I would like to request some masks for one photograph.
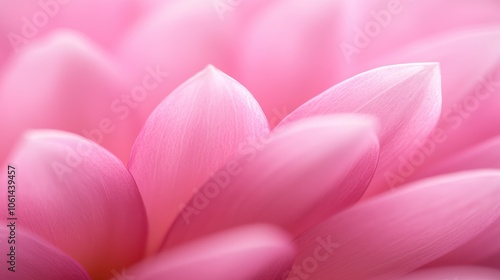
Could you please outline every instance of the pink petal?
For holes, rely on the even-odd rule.
[[[2,226],[0,229],[0,234],[2,237],[2,247],[7,249],[2,250],[2,269],[0,269],[0,278],[8,280],[25,280],[29,279],[46,280],[91,280],[87,273],[77,262],[54,247],[22,230],[17,226],[19,222],[16,222],[15,235],[15,244],[7,245],[7,239],[10,235],[11,231],[10,227]],[[10,250],[11,245],[15,247],[15,259],[14,263],[8,263],[12,256],[5,256],[13,253]],[[8,269],[14,265],[11,271]]]
[[[144,255],[147,232],[147,224],[145,210],[137,187],[132,177],[120,161],[101,147],[81,137],[66,132],[50,131],[34,131],[27,134],[18,145],[16,149],[4,166],[7,171],[7,164],[14,166],[17,171],[16,181],[18,188],[16,195],[20,205],[16,210],[19,226],[28,229],[56,246],[82,264],[92,277],[110,275],[112,270],[133,264]],[[7,210],[6,199],[1,201],[2,208]],[[2,211],[0,215],[4,218],[8,211]]]
[[[498,269],[500,269],[500,253],[498,253],[490,258],[481,262],[480,264],[484,266],[487,266],[492,267]]]
[[[405,46],[410,45],[429,36],[460,28],[500,22],[500,2],[489,0],[470,1],[458,0],[451,8],[447,0],[399,1],[378,0],[368,1],[361,0],[319,1],[286,0],[276,1],[255,18],[254,22],[242,36],[241,51],[237,56],[240,60],[241,74],[232,75],[249,88],[259,102],[270,119],[274,117],[273,110],[286,108],[290,112],[323,90],[349,77],[361,73],[360,68],[366,62],[392,53]],[[366,28],[373,29],[367,36]],[[378,64],[372,68],[388,64]]]
[[[500,253],[500,246],[499,242],[500,230],[500,219],[498,219],[482,232],[472,239],[463,245],[447,254],[428,265],[431,266],[456,265],[461,264],[468,265],[481,263],[492,257]]]
[[[412,273],[406,276],[398,279],[403,280],[469,280],[495,280],[500,279],[500,270],[497,270],[489,268],[469,266],[457,266],[455,267],[447,267],[431,269],[421,270]]]
[[[94,41],[105,46],[109,46],[115,43],[117,39],[130,24],[131,21],[137,17],[136,9],[137,5],[135,0],[112,1],[90,0],[24,0],[20,1],[0,1],[0,44],[8,45],[11,49],[16,51],[21,50],[28,44],[50,32],[60,28],[64,28],[73,29],[88,35]]]
[[[164,100],[151,115],[137,139],[132,152],[129,167],[138,185],[145,203],[150,223],[150,249],[157,249],[169,227],[179,212],[179,204],[188,202],[196,190],[209,178],[212,173],[218,170],[227,159],[238,151],[244,143],[267,136],[269,131],[267,122],[259,106],[248,91],[234,80],[211,65],[179,87]]]
[[[295,236],[309,227],[354,203],[360,198],[370,181],[376,166],[378,153],[378,143],[375,135],[374,122],[369,119],[358,116],[338,116],[334,117],[322,117],[305,120],[292,125],[276,133],[271,139],[258,143],[248,143],[240,151],[239,157],[226,163],[210,180],[206,182],[183,209],[167,236],[164,246],[171,247],[225,229],[254,222],[277,224]]]
[[[421,161],[413,166],[416,170],[425,163],[434,162],[452,154],[458,150],[470,147],[496,135],[500,134],[500,123],[496,125],[496,120],[500,119],[497,108],[500,104],[500,98],[495,92],[500,92],[500,25],[462,30],[431,38],[371,63],[366,66],[367,70],[377,65],[421,61],[437,61],[441,64],[443,83],[443,101],[442,114],[433,137],[426,140],[422,145],[427,146],[427,152],[425,148],[419,149],[425,153],[425,161]],[[415,180],[410,176],[403,176],[406,181]]]
[[[306,273],[310,280],[319,279],[391,279],[414,270],[438,258],[469,241],[500,217],[500,171],[482,170],[432,179],[420,182],[399,190],[381,195],[361,203],[312,228],[298,238],[297,242],[299,255],[296,259],[294,273],[290,276]],[[314,263],[315,270],[311,271]]]
[[[367,60],[376,59],[380,56],[390,54],[404,46],[413,44],[417,41],[432,36],[436,36],[451,30],[458,30],[465,27],[500,23],[500,5],[499,1],[481,0],[471,2],[467,0],[454,1],[454,5],[450,6],[447,0],[422,0],[418,1],[404,0],[387,1],[383,0],[369,1],[357,0],[353,1],[345,0],[344,12],[349,11],[344,18],[344,25],[347,32],[338,40],[339,50],[341,42],[345,43],[356,49],[354,54],[349,55],[350,51],[346,51],[346,60],[350,60],[351,69],[355,71],[359,63],[363,64]],[[359,38],[361,33],[365,36],[366,42]],[[362,32],[355,32],[356,27]],[[354,71],[350,74],[359,73]]]
[[[215,1],[197,0],[184,0],[182,1],[170,1],[157,8],[155,12],[140,20],[125,34],[124,39],[120,42],[115,51],[117,60],[123,63],[123,68],[128,70],[132,81],[140,79],[144,76],[144,69],[148,67],[157,66],[169,75],[151,92],[138,109],[141,113],[144,121],[161,101],[178,86],[211,63],[222,70],[232,69],[234,62],[231,46],[235,39],[232,35],[238,34],[236,31],[231,32],[225,22],[220,19],[214,6]]]
[[[142,124],[134,124],[133,109],[124,103],[123,94],[127,92],[120,70],[107,58],[103,52],[80,35],[69,31],[61,31],[29,47],[12,61],[6,69],[6,74],[0,82],[0,128],[4,131],[9,131],[0,145],[0,161],[2,161],[16,139],[26,128],[41,128],[60,129],[83,135],[92,139],[126,160],[134,140]]]
[[[282,276],[285,269],[293,262],[294,250],[289,241],[289,237],[272,227],[261,225],[255,225],[238,228],[205,238],[168,252],[158,255],[134,268],[127,274],[138,280],[191,279],[219,280],[224,279],[238,280],[257,279],[261,280],[282,279],[277,277]]]
[[[500,169],[500,137],[496,137],[487,141],[461,152],[430,165],[424,165],[422,169],[417,171],[410,179],[415,180],[427,177],[443,174],[474,169],[491,168]]]
[[[369,194],[377,193],[388,187],[384,174],[396,166],[398,158],[406,158],[411,150],[416,147],[418,142],[425,139],[431,131],[439,117],[441,103],[440,80],[439,67],[435,64],[420,64],[394,65],[375,69],[361,74],[347,80],[331,88],[303,105],[286,117],[280,125],[285,125],[296,120],[316,115],[339,113],[360,113],[373,115],[378,118],[381,124],[381,129],[379,134],[380,144],[380,161],[371,186],[368,190]]]
[[[339,1],[312,1],[292,0],[290,1],[273,1],[248,26],[242,37],[237,58],[239,62],[239,70],[235,74],[235,78],[246,84],[262,106],[264,111],[270,120],[277,117],[276,111],[284,111],[289,112],[336,82],[335,74],[341,71],[342,67],[343,56],[332,43],[332,39],[341,32],[343,27],[338,18],[343,14]]]

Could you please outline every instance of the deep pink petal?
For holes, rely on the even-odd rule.
[[[339,113],[363,113],[375,116],[381,122],[381,129],[379,133],[380,145],[380,162],[371,186],[368,190],[369,194],[377,193],[389,187],[383,175],[389,170],[395,168],[399,158],[406,158],[411,150],[430,133],[439,117],[441,101],[440,74],[438,65],[431,63],[420,63],[388,66],[375,69],[353,77],[329,89],[303,105],[286,117],[280,125],[285,125],[296,120],[316,115]]]
[[[7,240],[11,233],[11,229],[5,225],[0,228],[0,234],[3,238],[2,258],[4,259],[0,273],[1,279],[16,280],[26,280],[30,279],[45,280],[90,280],[90,278],[81,265],[71,258],[51,245],[43,241],[20,229],[17,222],[15,229],[15,244],[8,245]],[[9,263],[11,256],[5,256],[12,253],[10,249],[11,245],[15,247],[15,262]]]
[[[150,249],[158,248],[167,230],[179,212],[179,204],[188,202],[196,190],[231,156],[241,149],[242,144],[268,135],[269,131],[267,122],[258,104],[244,87],[231,78],[212,66],[210,66],[183,84],[167,97],[151,115],[136,141],[128,167],[134,176],[145,202],[151,229],[150,234],[151,240]]]
[[[113,269],[118,270],[139,260],[144,255],[147,232],[147,223],[145,209],[136,185],[131,175],[118,159],[96,144],[76,135],[64,132],[52,131],[32,131],[25,135],[12,155],[3,166],[7,170],[7,164],[16,168],[16,193],[18,204],[16,211],[19,226],[28,229],[51,243],[81,263],[93,277],[109,275]],[[3,209],[7,209],[6,199],[0,202]],[[2,211],[0,215],[4,220],[8,211]]]
[[[497,254],[487,259],[480,262],[480,265],[496,268],[494,269],[500,269],[500,253]]]
[[[482,170],[431,179],[419,182],[405,188],[378,196],[357,205],[312,228],[298,238],[297,242],[299,255],[295,261],[296,275],[300,272],[308,274],[310,280],[319,279],[389,279],[412,271],[438,258],[469,241],[500,217],[500,171]],[[311,262],[308,258],[316,258],[317,267],[314,272],[310,271]],[[326,252],[319,248],[328,244]]]
[[[6,68],[6,74],[0,81],[0,126],[3,131],[7,131],[0,146],[0,161],[4,158],[14,141],[25,129],[34,128],[59,129],[79,134],[92,139],[107,148],[123,160],[127,160],[134,140],[142,125],[136,123],[133,115],[134,109],[123,101],[123,96],[128,92],[119,69],[109,60],[103,52],[84,37],[71,31],[60,31],[30,46],[13,60]]]
[[[229,161],[204,184],[193,198],[183,209],[167,236],[165,247],[171,247],[225,229],[254,222],[260,222],[278,225],[295,235],[357,201],[364,192],[370,181],[376,166],[378,153],[378,145],[374,123],[371,119],[359,116],[335,116],[314,118],[298,122],[274,134],[271,139],[255,143],[250,142],[243,146],[237,158]]]
[[[433,262],[428,265],[431,266],[456,265],[465,265],[480,264],[484,262],[488,263],[488,259],[500,254],[500,246],[499,242],[500,230],[500,219],[497,219],[486,229],[471,240],[454,250]]]
[[[469,280],[495,280],[500,279],[500,270],[491,269],[491,268],[468,266],[456,266],[454,267],[445,267],[432,269],[428,269],[416,271],[410,274],[398,279],[403,280]]]
[[[244,280],[257,279],[261,280],[282,279],[284,271],[293,262],[294,252],[293,246],[289,241],[289,237],[276,229],[268,226],[260,225],[255,225],[234,229],[211,236],[205,238],[168,252],[158,255],[134,268],[127,274],[139,280],[188,279],[222,280],[220,279]]]

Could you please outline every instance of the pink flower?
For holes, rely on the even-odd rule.
[[[19,205],[15,210],[18,250],[29,254],[19,254],[18,263],[34,263],[29,269],[19,266],[19,279],[43,275],[48,279],[95,279],[336,279],[382,279],[423,274],[443,275],[456,273],[497,277],[500,272],[485,269],[447,266],[483,264],[500,251],[495,241],[500,223],[500,172],[493,169],[481,169],[430,178],[358,203],[359,199],[377,176],[392,167],[392,163],[418,140],[426,139],[439,116],[440,102],[440,73],[437,63],[420,63],[382,67],[363,73],[333,87],[300,107],[269,132],[267,121],[253,96],[236,81],[210,66],[177,88],[152,113],[136,140],[127,169],[116,157],[98,145],[73,134],[55,131],[32,131],[26,135],[6,162],[16,170],[18,189],[14,192]],[[49,262],[38,262],[35,258],[50,253],[54,258]],[[409,273],[423,267],[437,265],[435,271]],[[146,255],[150,258],[136,264]],[[3,270],[2,275],[9,276],[9,271]]]
[[[0,250],[6,261],[0,271],[1,279],[112,279],[117,280],[170,279],[500,279],[500,170],[499,105],[500,69],[500,3],[492,0],[456,1],[452,7],[444,1],[311,1],[157,0],[139,1],[27,0],[0,4],[0,98],[0,127],[3,131],[0,153],[7,184],[1,204]]]

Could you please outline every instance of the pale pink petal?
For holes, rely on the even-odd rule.
[[[483,170],[441,177],[419,182],[405,188],[378,196],[357,205],[312,228],[298,238],[297,242],[299,255],[294,263],[296,268],[291,276],[306,273],[310,280],[321,279],[390,279],[412,271],[438,258],[469,241],[500,217],[500,171]],[[314,260],[315,270],[311,269]]]
[[[500,279],[500,270],[491,269],[491,268],[468,266],[454,266],[450,267],[446,267],[431,269],[419,270],[412,273],[403,277],[397,279],[404,280],[496,280]]]
[[[500,25],[495,26],[479,27],[465,29],[436,36],[419,41],[396,52],[366,63],[364,68],[369,69],[382,64],[435,61],[440,63],[443,80],[442,84],[443,92],[443,112],[448,111],[455,104],[463,99],[474,87],[478,83],[477,79],[484,75],[489,74],[498,64],[500,60]]]
[[[411,166],[416,169],[430,162],[434,162],[454,153],[458,150],[470,147],[496,135],[500,134],[500,123],[496,123],[500,116],[497,109],[500,105],[500,96],[494,92],[500,92],[500,25],[462,30],[428,39],[373,62],[368,63],[365,68],[369,69],[377,65],[398,63],[435,61],[439,62],[442,70],[443,102],[441,117],[433,136],[421,143],[424,147],[418,149],[425,154],[425,160],[419,160]],[[414,180],[410,173],[410,176],[404,176],[400,183]]]
[[[285,269],[291,265],[295,253],[289,237],[275,228],[265,225],[253,225],[234,229],[210,236],[176,249],[156,256],[134,268],[126,274],[137,280],[189,279],[222,280],[220,279],[243,280],[257,279],[262,280],[283,279]]]
[[[150,249],[157,249],[167,230],[179,212],[179,204],[188,202],[196,190],[209,178],[212,173],[218,170],[227,159],[241,149],[241,144],[268,136],[269,131],[267,122],[259,106],[250,93],[240,84],[211,65],[179,87],[164,100],[151,115],[137,139],[132,152],[129,167],[138,185],[145,203],[150,223]]]
[[[270,119],[274,117],[273,111],[285,108],[290,112],[320,92],[345,79],[362,72],[360,68],[367,61],[381,57],[429,36],[464,27],[500,22],[500,2],[493,0],[483,0],[472,2],[465,0],[456,1],[451,7],[446,0],[427,0],[419,1],[401,0],[375,0],[371,1],[357,0],[323,1],[284,0],[271,3],[267,9],[257,17],[242,36],[241,51],[238,55],[241,74],[236,74],[232,76],[243,83],[255,96]],[[377,68],[387,64],[377,64]]]
[[[110,153],[94,143],[76,135],[57,131],[33,131],[26,134],[2,169],[7,170],[7,165],[14,166],[16,171],[16,200],[19,202],[15,212],[19,226],[26,228],[53,244],[82,264],[92,277],[110,275],[113,269],[118,270],[139,260],[144,255],[147,233],[147,223],[145,209],[136,185],[131,175],[120,161]],[[7,210],[6,199],[0,202],[2,208]],[[6,211],[2,211],[0,217],[5,220]]]
[[[290,112],[306,101],[337,82],[335,75],[340,72],[342,65],[336,62],[344,61],[342,55],[332,41],[341,31],[343,27],[340,19],[342,12],[340,1],[311,1],[294,0],[290,1],[274,1],[250,23],[242,37],[238,53],[238,72],[233,76],[248,87],[251,92],[255,95],[270,120],[276,117],[275,111],[285,111]]]
[[[427,177],[443,174],[474,169],[491,168],[500,169],[500,137],[495,137],[471,148],[457,153],[440,161],[427,165],[425,165],[413,175],[410,179],[415,180]]]
[[[2,237],[2,269],[0,269],[0,278],[7,280],[29,280],[33,279],[40,280],[90,280],[90,278],[81,265],[71,258],[51,245],[31,235],[18,227],[18,222],[16,222],[15,235],[15,244],[8,245],[7,240],[11,233],[11,229],[4,225],[0,228],[0,234]],[[15,261],[10,263],[12,252],[10,249],[11,245],[15,247]],[[11,221],[6,221],[7,226]]]
[[[381,129],[379,133],[380,145],[380,161],[368,194],[376,193],[388,187],[384,174],[396,166],[398,157],[407,157],[410,151],[417,146],[418,141],[424,140],[432,130],[439,117],[441,102],[440,73],[438,65],[431,63],[420,63],[416,64],[393,65],[374,69],[351,78],[329,89],[303,105],[286,117],[280,125],[285,125],[296,120],[316,115],[339,113],[360,113],[374,115],[381,122]]]
[[[221,230],[254,222],[260,222],[278,225],[295,235],[357,201],[364,192],[369,183],[375,169],[378,157],[378,145],[374,123],[371,119],[359,116],[316,117],[298,122],[274,134],[271,139],[255,143],[250,142],[242,147],[237,158],[229,161],[205,183],[184,208],[167,235],[165,247],[172,247]]]
[[[144,121],[157,105],[178,86],[208,65],[211,64],[224,71],[233,68],[234,61],[233,52],[231,46],[236,39],[233,35],[238,34],[235,30],[231,30],[226,23],[220,19],[212,1],[200,0],[185,0],[181,1],[170,1],[132,26],[117,47],[115,53],[116,59],[123,64],[123,68],[128,70],[131,80],[141,79],[146,67],[158,67],[169,76],[163,78],[158,87],[151,92],[138,109],[142,114]]]
[[[133,115],[134,109],[123,100],[123,96],[128,94],[120,70],[107,58],[105,54],[85,38],[76,33],[68,31],[60,31],[35,44],[31,45],[7,66],[6,73],[0,81],[0,129],[8,132],[0,145],[0,161],[4,158],[14,141],[27,128],[44,128],[65,130],[85,136],[101,144],[124,160],[128,159],[132,144],[142,124],[135,123]]]
[[[94,0],[21,0],[19,1],[0,1],[0,45],[8,45],[13,52],[21,50],[27,45],[46,34],[59,28],[69,28],[87,34],[94,41],[105,46],[110,46],[116,43],[117,39],[137,16],[137,4],[135,0],[110,1]]]
[[[351,70],[351,75],[359,72],[356,68],[367,60],[376,59],[380,56],[390,54],[404,46],[413,44],[417,41],[432,36],[437,36],[452,30],[458,30],[465,27],[500,23],[500,2],[493,0],[480,0],[472,2],[465,0],[454,1],[452,6],[447,0],[421,0],[417,1],[407,0],[377,0],[373,1],[355,0],[344,0],[345,5],[344,10],[345,16],[343,21],[345,32],[337,41],[339,48],[345,55],[345,60],[349,62],[346,67]]]

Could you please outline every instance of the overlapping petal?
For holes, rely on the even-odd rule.
[[[137,183],[145,203],[151,228],[151,249],[157,248],[171,224],[179,212],[180,204],[186,204],[199,187],[209,178],[211,174],[219,169],[229,157],[237,153],[247,141],[257,141],[268,136],[269,130],[266,119],[257,103],[246,89],[234,80],[211,65],[179,87],[164,100],[151,115],[136,141],[129,164],[129,168]]]
[[[36,279],[39,280],[91,280],[87,273],[80,264],[53,246],[45,242],[18,228],[14,228],[15,243],[8,245],[5,238],[4,243],[6,250],[2,250],[2,256],[6,259],[0,272],[1,279],[18,280]],[[2,237],[6,237],[10,236],[11,228],[3,226],[0,229],[0,233]],[[15,247],[13,262],[10,264],[12,251],[10,251],[11,245]]]
[[[417,1],[404,0],[398,1],[376,0],[367,2],[362,0],[322,1],[283,0],[276,1],[255,18],[242,35],[241,52],[236,56],[240,60],[238,73],[232,76],[247,86],[261,104],[269,118],[274,110],[286,107],[290,112],[325,89],[367,69],[362,67],[369,61],[385,56],[427,37],[470,26],[499,23],[500,3],[489,0],[483,0],[472,3],[465,0],[456,1],[451,7],[446,0],[433,1],[431,0]],[[388,63],[381,63],[373,67],[380,67]]]
[[[156,89],[152,91],[138,109],[142,114],[141,121],[144,121],[159,103],[178,86],[208,65],[211,64],[224,71],[231,69],[234,62],[232,45],[236,31],[231,29],[219,16],[215,7],[216,1],[194,0],[170,1],[161,5],[153,12],[134,24],[117,47],[114,54],[118,61],[122,63],[123,68],[128,70],[132,81],[141,79],[144,74],[144,69],[148,67],[158,67],[169,74]]]
[[[489,0],[481,0],[473,2],[463,0],[455,1],[453,6],[445,0],[425,0],[421,1],[403,0],[392,1],[380,0],[366,2],[362,0],[349,1],[344,0],[344,9],[346,13],[344,25],[346,32],[338,39],[339,47],[346,55],[346,60],[351,62],[345,66],[352,71],[349,75],[358,74],[357,68],[366,61],[375,60],[382,56],[390,54],[404,47],[412,45],[421,40],[434,36],[438,36],[454,30],[459,30],[473,26],[477,26],[500,23],[498,15],[500,11],[500,3]],[[341,43],[345,44],[343,49]],[[346,47],[347,43],[351,47]]]
[[[79,136],[65,132],[53,131],[33,131],[26,134],[4,166],[11,165],[17,170],[16,181],[18,188],[16,192],[18,225],[36,234],[51,243],[83,265],[92,277],[110,275],[113,269],[118,270],[137,261],[144,255],[147,233],[147,223],[145,209],[136,185],[131,175],[119,160],[101,147]],[[0,203],[3,208],[8,209],[3,199]],[[0,215],[5,218],[6,211],[2,211]]]
[[[435,61],[440,63],[442,74],[442,96],[443,100],[442,113],[435,132],[440,137],[427,139],[425,144],[430,148],[426,152],[425,161],[415,166],[416,170],[424,164],[437,161],[462,149],[466,149],[500,133],[499,126],[495,123],[498,118],[498,114],[500,83],[500,25],[469,28],[426,39],[401,50],[371,62],[366,62],[364,68],[368,69],[383,64]],[[405,182],[415,180],[411,175]]]
[[[495,137],[471,148],[455,154],[435,163],[426,165],[416,172],[410,179],[415,180],[438,175],[468,170],[485,168],[500,169],[500,137]]]
[[[211,236],[205,238],[168,252],[160,254],[132,269],[128,274],[138,280],[188,279],[199,279],[216,280],[225,279],[244,280],[257,279],[262,280],[281,279],[285,270],[293,261],[295,250],[289,241],[289,237],[281,231],[266,225],[252,225],[234,229]]]
[[[381,195],[361,203],[312,228],[298,238],[297,242],[299,255],[295,262],[295,267],[288,279],[292,279],[301,273],[307,274],[310,279],[390,279],[412,271],[440,257],[474,238],[500,217],[500,171],[492,170],[480,170],[425,180],[399,190]],[[326,243],[330,251],[318,253]]]
[[[225,229],[254,222],[260,222],[278,225],[295,235],[357,201],[361,196],[368,185],[375,169],[378,157],[378,143],[375,135],[376,131],[374,122],[369,118],[358,116],[338,116],[313,118],[299,122],[276,133],[263,143],[245,145],[236,159],[229,161],[205,183],[184,208],[169,232],[164,246],[171,247]]]
[[[373,194],[389,187],[391,183],[384,178],[387,171],[397,167],[398,158],[406,158],[419,142],[425,140],[434,127],[439,117],[441,101],[440,74],[438,65],[431,63],[392,65],[371,70],[351,78],[329,89],[301,106],[285,118],[279,126],[286,125],[296,120],[316,115],[339,113],[363,113],[375,116],[381,122],[381,129],[379,133],[380,145],[380,160],[378,169],[373,180],[372,185],[368,190],[369,194]]]
[[[117,155],[123,160],[127,159],[134,140],[141,127],[141,123],[135,123],[133,117],[133,109],[122,99],[127,93],[121,72],[106,56],[102,51],[81,35],[70,31],[61,31],[29,47],[12,61],[7,67],[6,73],[0,81],[0,128],[8,133],[3,134],[0,146],[0,162],[4,157],[16,139],[26,128],[60,129],[85,136],[101,144]]]

